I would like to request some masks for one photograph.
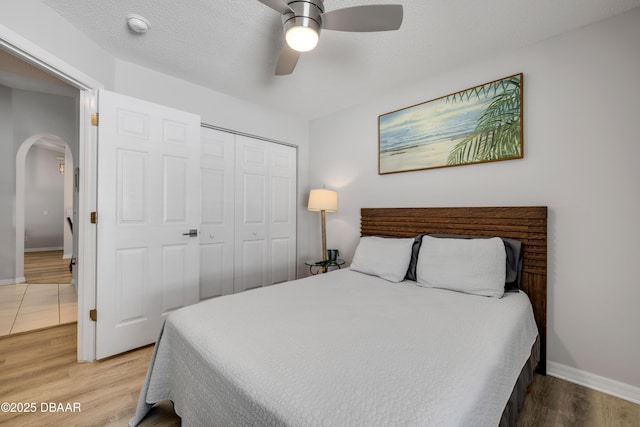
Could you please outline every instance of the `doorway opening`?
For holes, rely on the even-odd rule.
[[[73,155],[67,143],[58,136],[50,134],[36,134],[26,139],[19,148],[16,159],[16,277],[24,278],[24,252],[36,252],[62,250],[62,257],[69,260],[70,266],[77,255],[77,247],[72,230],[72,224],[77,222],[77,213],[78,195],[74,188]],[[77,275],[73,275],[70,283],[77,287]]]
[[[73,262],[77,254],[72,231],[78,196],[74,189],[73,168],[73,155],[67,143],[58,136],[50,134],[37,134],[26,139],[19,148],[16,158],[16,264],[21,270],[16,270],[16,276],[26,277],[25,284],[16,285],[13,294],[15,315],[3,329],[8,334],[20,333],[77,321],[77,274],[73,275]]]
[[[0,26],[0,77],[16,77],[2,81],[11,81],[17,84],[27,84],[36,79],[35,85],[39,88],[45,87],[58,92],[49,92],[59,94],[61,88],[75,91],[75,107],[74,122],[75,136],[78,142],[78,151],[74,154],[76,166],[74,170],[74,185],[78,185],[77,223],[73,222],[73,234],[77,256],[77,271],[78,313],[84,313],[84,316],[78,315],[77,330],[77,357],[79,361],[95,361],[95,323],[91,322],[88,315],[89,311],[95,304],[95,230],[89,222],[89,213],[96,210],[96,181],[97,159],[94,149],[95,129],[91,127],[91,115],[96,109],[97,92],[103,85],[10,29]],[[11,208],[14,223],[20,217],[15,210],[15,195],[10,195],[7,207]],[[12,262],[8,267],[12,272],[23,271],[24,265],[19,266]],[[18,282],[22,278],[12,274],[12,283]],[[9,236],[13,247],[15,235]],[[11,156],[10,160],[12,164],[16,157]],[[8,69],[7,64],[13,67]]]

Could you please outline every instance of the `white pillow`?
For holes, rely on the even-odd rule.
[[[447,289],[471,294],[501,298],[504,293],[506,270],[506,254],[503,242],[500,238],[479,239],[436,238],[424,235],[418,257],[417,268],[417,283],[422,286]]]
[[[361,238],[350,267],[351,270],[380,277],[391,282],[400,282],[404,280],[410,262],[414,238],[386,238],[371,236],[367,236]]]

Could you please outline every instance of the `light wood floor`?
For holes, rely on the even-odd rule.
[[[49,284],[54,283],[65,284],[69,284],[72,278],[72,274],[69,268],[70,259],[62,259],[63,251],[52,251],[28,252],[24,254],[24,272],[27,283],[34,284]]]
[[[125,426],[134,413],[139,393],[153,349],[148,347],[95,363],[76,363],[76,325],[65,325],[54,328],[0,339],[0,399],[4,402],[36,402],[38,410],[35,414],[0,413],[0,425],[5,426]],[[571,426],[590,427],[627,426],[636,427],[640,425],[640,406],[570,383],[551,377],[536,376],[530,394],[526,400],[519,423],[520,427],[539,426]],[[149,415],[142,421],[141,426],[180,426],[180,418],[176,416],[170,402],[153,408]],[[80,403],[81,413],[41,413],[40,408],[41,402],[70,403]]]
[[[536,375],[529,394],[525,401],[518,425],[522,427],[555,426],[604,427],[640,427],[640,405],[621,399],[553,377]]]
[[[24,266],[27,283],[21,284],[0,286],[0,337],[77,321],[77,291],[70,283],[71,279],[71,273],[69,269],[69,260],[62,259],[63,251],[34,252],[26,253]]]
[[[0,339],[0,401],[5,402],[35,402],[38,410],[34,413],[0,413],[0,425],[5,426],[125,426],[134,413],[139,393],[153,349],[148,347],[102,361],[91,363],[76,363],[76,325],[72,324]],[[169,404],[155,411],[144,421],[143,426],[178,426],[180,421]],[[41,412],[41,402],[70,403],[80,403],[81,412],[57,413]]]

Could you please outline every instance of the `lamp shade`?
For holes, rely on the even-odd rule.
[[[337,192],[332,190],[322,189],[314,189],[310,191],[308,206],[308,210],[313,211],[317,211],[336,212],[338,203],[337,196]]]

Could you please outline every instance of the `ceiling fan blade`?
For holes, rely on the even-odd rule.
[[[283,14],[287,13],[292,12],[292,10],[284,0],[258,0],[258,1],[271,8]]]
[[[300,52],[296,51],[289,47],[287,43],[285,42],[280,54],[278,61],[276,66],[275,75],[287,75],[292,73],[297,63],[300,56]]]
[[[403,18],[403,9],[402,5],[365,5],[340,9],[327,12],[321,14],[322,24],[323,29],[331,30],[357,32],[368,32],[396,30],[400,28]]]

